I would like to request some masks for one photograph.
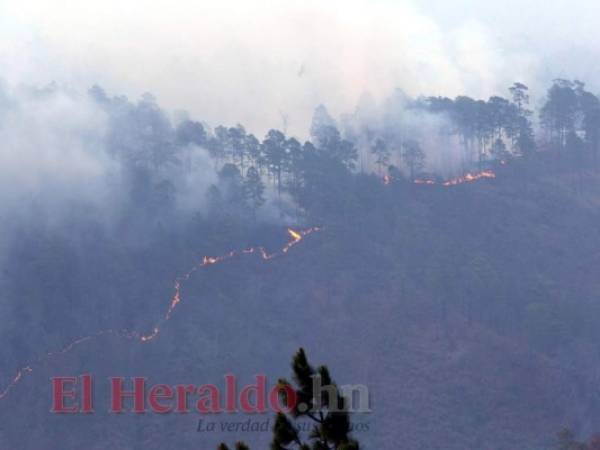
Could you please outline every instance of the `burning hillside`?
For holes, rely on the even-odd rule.
[[[204,256],[201,261],[186,273],[175,280],[174,287],[174,292],[165,315],[156,323],[150,332],[143,334],[133,330],[121,330],[111,329],[101,330],[92,334],[78,338],[56,351],[48,352],[36,360],[22,367],[0,393],[0,400],[4,399],[14,387],[20,383],[25,375],[33,372],[35,368],[40,366],[57,356],[67,353],[82,344],[106,336],[111,336],[145,343],[154,340],[160,333],[162,328],[171,318],[175,310],[182,301],[181,290],[184,284],[197,270],[229,260],[233,258],[247,254],[258,254],[262,260],[269,260],[285,254],[308,235],[321,230],[318,226],[296,231],[288,227],[289,240],[277,251],[269,253],[265,247],[260,246],[247,248],[239,251],[233,251],[221,256]]]
[[[461,176],[443,181],[439,181],[429,178],[414,179],[413,183],[419,185],[439,185],[447,187],[473,182],[484,179],[496,179],[496,174],[491,169],[478,172],[468,172]],[[384,186],[392,183],[394,179],[389,175],[383,177]]]

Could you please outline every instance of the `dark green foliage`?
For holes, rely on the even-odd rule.
[[[453,127],[451,134],[458,136],[463,148],[463,164],[470,165],[476,163],[481,166],[488,158],[505,161],[514,155],[531,156],[535,150],[536,146],[530,117],[533,113],[528,109],[529,99],[528,87],[520,83],[515,83],[508,89],[513,99],[509,100],[498,96],[493,96],[487,101],[477,100],[464,96],[460,96],[453,100],[447,98],[433,97],[420,100],[417,104],[418,108],[423,108],[436,114],[444,115],[451,120]],[[505,146],[500,152],[497,144],[500,140]]]
[[[502,161],[506,161],[511,158],[511,153],[507,149],[506,145],[502,139],[498,138],[493,144],[490,153],[498,160]]]
[[[188,120],[186,120],[179,124],[176,130],[176,140],[179,145],[184,145],[193,144],[199,146],[206,145],[207,135],[205,130],[201,123]]]
[[[300,443],[298,433],[286,415],[282,413],[278,413],[275,420],[275,424],[273,430],[272,448],[282,448],[292,443]]]
[[[413,140],[410,140],[404,143],[404,150],[402,154],[402,157],[409,169],[410,180],[414,181],[417,174],[424,168],[425,162],[425,155],[418,142]]]
[[[264,194],[263,196],[265,187],[256,168],[250,166],[244,180],[243,186],[245,199],[249,208],[250,208],[253,219],[256,220],[256,211],[265,203]]]
[[[576,125],[578,118],[578,102],[575,83],[567,80],[557,79],[547,93],[547,100],[540,112],[540,119],[542,124],[548,133],[551,144],[558,150],[564,150],[567,143],[567,137],[569,133],[575,131]]]
[[[263,150],[266,164],[270,172],[276,179],[278,195],[281,195],[284,170],[288,163],[286,147],[286,140],[285,136],[282,132],[275,130],[270,130],[263,142]]]
[[[237,442],[235,445],[235,450],[249,450],[249,448],[245,443],[241,442]],[[226,444],[222,443],[218,446],[217,450],[230,450],[228,446]]]
[[[293,449],[304,450],[308,449],[337,450],[359,450],[359,443],[350,437],[350,421],[344,398],[340,395],[325,366],[321,366],[315,370],[308,362],[305,352],[302,348],[293,356],[292,364],[293,378],[296,384],[295,389],[288,381],[280,380],[279,384],[288,386],[296,392],[297,401],[290,417],[281,412],[276,415],[270,449],[275,450],[289,450]],[[321,387],[332,386],[338,393],[337,398],[331,399],[325,395],[321,396],[319,403],[314,399],[319,398],[313,390],[313,380],[314,376],[320,376],[320,383]],[[296,420],[303,417],[309,417],[315,424],[312,430],[306,438],[300,434],[291,419]],[[282,402],[290,407],[289,400],[282,389]],[[307,406],[308,409],[298,407],[301,405]],[[224,450],[220,446],[218,450]]]
[[[242,176],[245,174],[245,164],[248,154],[248,150],[246,146],[248,143],[252,144],[252,139],[248,140],[246,132],[243,126],[238,124],[236,127],[229,128],[227,131],[227,142],[226,151],[228,151],[233,162],[239,165]]]
[[[310,417],[316,424],[309,439],[314,448],[327,448],[336,450],[342,448],[358,448],[358,443],[349,436],[350,430],[350,420],[346,402],[329,375],[329,371],[325,366],[321,366],[315,370],[309,363],[304,350],[300,348],[293,358],[292,364],[293,378],[296,385],[294,389],[297,397],[297,402],[292,413],[293,418]],[[280,429],[276,426],[273,439],[273,445],[277,445],[294,442],[300,446],[302,445],[300,438],[292,432],[293,428],[290,422],[283,414],[279,414],[277,420],[280,424]],[[324,395],[313,391],[313,380],[315,376],[320,378],[320,385],[333,387],[337,398],[330,398],[328,394]],[[292,386],[293,385],[283,380],[282,383]]]
[[[374,156],[376,165],[378,166],[379,174],[381,174],[384,168],[389,164],[390,156],[390,151],[385,141],[381,138],[377,138],[372,146],[370,150]]]
[[[357,156],[357,151],[353,144],[350,142],[341,138],[339,130],[331,128],[326,136],[319,140],[319,150],[333,159],[339,162],[347,168],[350,169],[354,169],[355,167]]]

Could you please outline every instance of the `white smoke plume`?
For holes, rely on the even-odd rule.
[[[13,89],[5,85],[0,88],[0,143],[0,215],[7,217],[9,211],[17,214],[28,206],[35,206],[44,209],[37,211],[50,218],[59,209],[91,201],[99,206],[109,201],[109,176],[117,169],[106,153],[103,141],[107,124],[107,116],[85,95],[81,96],[52,86],[42,89],[21,87]]]
[[[467,95],[484,98],[501,92],[515,80],[545,88],[549,79],[559,76],[577,77],[592,73],[593,59],[585,58],[567,75],[560,57],[568,44],[580,54],[594,53],[594,28],[590,26],[594,3],[586,0],[538,2],[478,2],[467,0],[449,3],[438,0],[405,0],[255,1],[227,0],[220,2],[179,1],[136,2],[59,0],[54,2],[5,0],[0,7],[0,68],[7,79],[42,85],[54,79],[82,90],[97,82],[112,92],[124,92],[134,98],[147,91],[154,93],[165,108],[187,110],[211,123],[242,124],[260,137],[271,127],[287,128],[290,133],[306,139],[312,110],[320,103],[326,103],[335,117],[352,109],[363,92],[368,91],[380,102],[399,87],[413,97],[421,95]],[[577,31],[565,36],[558,27],[551,28],[552,19],[577,18]],[[570,38],[578,39],[576,47]]]

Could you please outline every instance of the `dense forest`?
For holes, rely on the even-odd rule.
[[[316,109],[310,129],[310,140],[303,142],[282,130],[270,129],[262,139],[246,131],[242,125],[211,127],[182,113],[175,124],[148,93],[136,104],[123,97],[111,98],[97,85],[88,93],[109,117],[106,145],[111,156],[119,162],[132,205],[148,214],[162,215],[166,209],[176,206],[182,189],[181,180],[204,168],[197,161],[208,154],[218,178],[205,193],[211,221],[225,217],[230,221],[256,222],[268,195],[275,210],[270,213],[297,223],[303,220],[322,222],[333,212],[336,217],[340,211],[329,207],[343,198],[339,193],[345,183],[363,179],[369,174],[393,176],[412,181],[455,175],[511,163],[511,170],[580,170],[597,168],[600,139],[600,100],[579,81],[556,80],[549,90],[537,116],[529,107],[529,87],[517,82],[508,90],[510,98],[495,96],[486,101],[463,96],[453,99],[437,97],[409,98],[399,90],[378,108],[367,95],[362,99],[354,113],[342,116],[338,124],[322,104]],[[539,133],[536,139],[533,122],[535,118]]]
[[[55,86],[0,91],[0,138],[17,149],[13,123],[28,111],[41,117],[22,133],[37,150],[47,142],[63,156],[50,183],[43,171],[23,190],[7,176],[0,213],[0,288],[2,303],[0,394],[0,449],[117,449],[214,448],[222,441],[246,440],[253,448],[266,448],[271,435],[202,434],[196,431],[197,416],[110,415],[105,407],[92,416],[67,417],[49,414],[49,377],[93,372],[98,377],[144,375],[163,382],[218,382],[231,371],[246,379],[259,372],[275,378],[288,372],[287,357],[302,346],[333,369],[340,383],[364,383],[372,390],[373,413],[351,420],[368,424],[367,431],[353,433],[363,448],[534,449],[596,448],[600,410],[598,332],[599,202],[600,100],[579,81],[556,80],[535,109],[527,86],[515,82],[503,96],[488,99],[427,97],[411,98],[399,90],[380,104],[364,95],[354,112],[334,119],[323,105],[316,108],[308,140],[288,135],[284,126],[256,136],[241,125],[213,126],[184,112],[167,113],[149,93],[137,101],[110,95],[97,85],[84,95]],[[109,329],[147,333],[164,313],[173,295],[173,283],[207,256],[227,255],[235,250],[236,257],[193,273],[176,289],[182,303],[148,346],[110,333],[70,347],[75,340]],[[303,230],[319,227],[291,248],[287,229]],[[71,167],[89,168],[88,175],[72,183]],[[276,259],[242,252],[259,247]],[[48,122],[61,132],[43,133]]]

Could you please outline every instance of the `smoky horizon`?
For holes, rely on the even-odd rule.
[[[0,450],[163,450],[167,449],[378,450],[600,450],[600,351],[600,277],[600,3],[589,0],[155,0],[0,0]]]

